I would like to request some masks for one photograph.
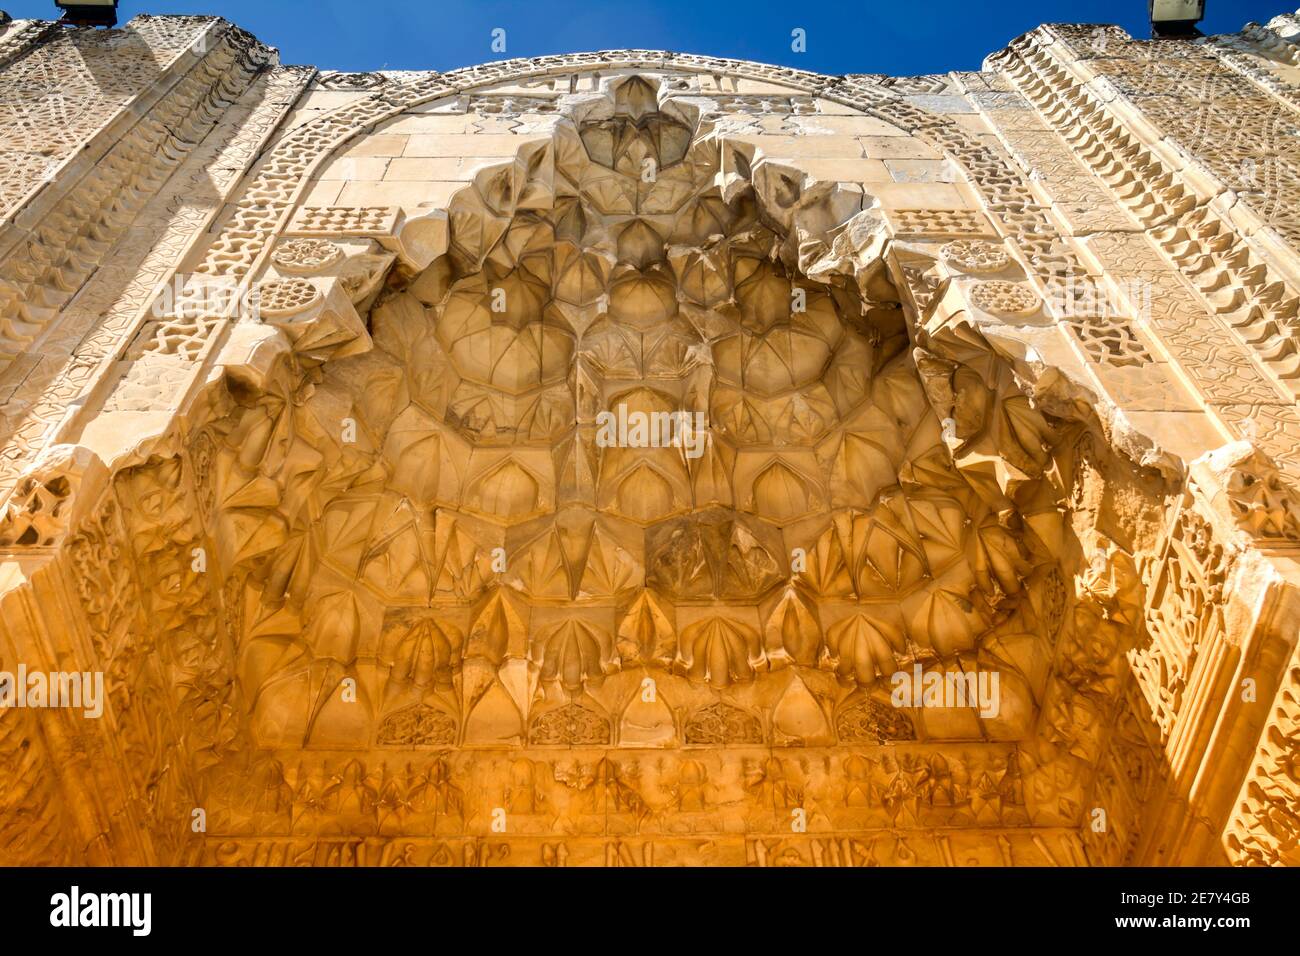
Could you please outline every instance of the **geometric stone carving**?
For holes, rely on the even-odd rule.
[[[883,744],[890,742],[911,740],[915,739],[915,731],[907,715],[886,704],[864,697],[842,710],[837,717],[837,733],[841,742],[853,742]]]
[[[83,481],[89,480],[92,488],[102,477],[102,464],[85,449],[72,446],[54,446],[20,482],[0,512],[0,548],[48,548],[57,546],[71,528],[78,508],[77,493]]]
[[[1220,487],[1231,516],[1241,528],[1258,541],[1271,544],[1300,545],[1300,495],[1281,474],[1273,463],[1248,442],[1237,442],[1208,453],[1203,460],[1205,469],[1214,475],[1214,484]]]
[[[450,745],[455,742],[456,726],[454,719],[442,711],[423,705],[412,705],[385,717],[379,731],[377,741],[380,745],[409,746]]]
[[[401,211],[395,207],[300,207],[285,235],[310,237],[315,236],[336,237],[347,236],[375,238],[391,234]]]
[[[971,288],[971,301],[978,307],[993,314],[1007,316],[1026,315],[1035,311],[1039,305],[1039,300],[1036,294],[1024,285],[997,280],[979,282]]]
[[[327,239],[290,239],[280,244],[273,254],[273,260],[278,268],[285,272],[310,274],[333,264],[343,256],[343,251],[339,246]]]
[[[965,272],[974,273],[985,273],[1001,271],[1009,265],[1011,259],[1003,248],[990,243],[973,240],[953,240],[943,245],[940,249],[941,258]]]
[[[993,237],[992,232],[983,216],[972,210],[890,209],[888,216],[896,234],[902,236],[921,236],[937,238],[952,237]]]
[[[304,279],[285,279],[263,282],[258,287],[258,307],[262,315],[273,318],[287,317],[307,310],[321,298],[320,293],[313,284]]]
[[[761,726],[756,718],[733,706],[721,702],[707,706],[691,716],[686,724],[685,737],[687,743],[724,745],[731,744],[759,744],[763,742],[764,736]]]

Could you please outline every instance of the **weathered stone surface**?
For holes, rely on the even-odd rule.
[[[0,673],[103,675],[103,705],[49,707],[0,683],[0,864],[1080,865],[1300,863],[1300,563],[1297,156],[1294,20],[1207,40],[1135,41],[1114,27],[1041,26],[974,72],[911,78],[818,75],[775,66],[652,51],[612,51],[493,63],[448,73],[332,73],[278,65],[273,50],[217,18],[143,17],[101,33],[9,23],[0,35],[0,203]],[[89,101],[83,72],[105,65],[115,78]]]

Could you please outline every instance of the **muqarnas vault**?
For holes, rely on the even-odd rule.
[[[450,72],[339,73],[279,65],[276,52],[220,18],[140,16],[116,31],[9,21],[0,41],[0,672],[103,676],[102,714],[8,698],[0,716],[0,859],[5,864],[626,865],[1084,865],[1300,863],[1300,449],[1300,139],[1300,22],[1289,16],[1224,37],[1136,41],[1114,26],[1047,25],[1018,38],[977,71],[915,77],[839,76],[672,52],[618,51],[504,61]],[[598,440],[601,415],[690,424],[692,441]]]

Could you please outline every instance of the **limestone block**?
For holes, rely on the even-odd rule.
[[[396,133],[379,134],[375,133],[357,139],[350,143],[344,151],[344,155],[358,157],[402,157],[407,141],[407,136]]]
[[[404,216],[392,238],[381,238],[380,242],[397,254],[403,265],[414,272],[421,272],[448,249],[448,219],[445,209],[435,209],[426,213]]]
[[[917,209],[954,210],[977,207],[967,190],[960,184],[937,182],[882,182],[871,185],[871,193],[885,209]]]
[[[884,136],[907,136],[906,132],[894,125],[875,117],[856,115],[826,115],[820,113],[813,115],[794,116],[789,121],[789,125],[815,135]]]
[[[490,156],[512,157],[528,139],[510,134],[431,134],[410,134],[403,152],[403,157],[441,157]]]
[[[386,178],[386,172],[390,159],[383,157],[360,157],[349,155],[344,155],[328,163],[317,175],[318,180],[324,182],[341,180],[346,182],[365,181],[378,181]]]
[[[446,182],[471,180],[479,170],[486,166],[501,163],[500,157],[489,156],[433,157],[400,157],[390,161],[383,178],[389,181]]]
[[[737,139],[754,144],[766,155],[781,159],[797,158],[802,159],[859,159],[865,156],[859,141],[856,137],[838,135],[816,136],[801,136],[765,135],[760,137],[743,136]]]
[[[337,201],[338,205],[347,207],[392,206],[413,210],[432,207],[445,207],[451,197],[464,184],[455,182],[369,181],[350,181],[345,183]]]
[[[951,183],[960,181],[960,174],[952,164],[946,160],[910,159],[885,159],[883,163],[891,179],[900,183]]]
[[[856,138],[861,148],[861,154],[870,159],[886,160],[903,159],[936,160],[943,158],[938,152],[929,146],[913,137],[879,136],[862,136]]]
[[[412,135],[454,135],[474,132],[470,119],[462,114],[405,114],[381,124],[377,129],[380,135],[389,134]]]

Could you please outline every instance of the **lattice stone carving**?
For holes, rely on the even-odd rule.
[[[387,80],[383,73],[373,72],[352,72],[322,71],[318,76],[316,82],[324,89],[345,91],[358,90],[370,90],[382,86]]]
[[[396,207],[351,207],[329,206],[325,207],[302,207],[297,210],[291,223],[285,234],[290,236],[361,237],[375,238],[391,235],[395,227],[400,210]]]
[[[257,310],[264,316],[277,318],[291,316],[305,311],[321,300],[321,294],[314,284],[307,279],[294,278],[265,281],[258,285],[255,298]]]
[[[720,702],[708,706],[691,715],[685,726],[685,739],[688,744],[722,744],[727,745],[764,743],[764,736],[761,722],[754,716],[735,706]]]
[[[539,714],[532,721],[529,732],[530,742],[542,746],[560,745],[605,745],[611,743],[609,721],[589,708],[575,703],[569,703],[557,709]]]
[[[6,171],[0,202],[5,212],[122,109],[131,99],[147,90],[164,70],[208,32],[218,35],[226,29],[214,18],[179,18],[163,25],[134,21],[125,28],[110,30],[57,30],[40,35],[34,44],[21,52],[0,74],[0,168]]]
[[[916,739],[915,729],[909,717],[897,709],[870,698],[863,698],[842,709],[836,719],[837,736],[841,742],[878,744]]]
[[[1249,865],[1300,866],[1300,780],[1296,771],[1300,763],[1300,667],[1293,662],[1286,673],[1237,805],[1233,809],[1227,840],[1228,849],[1235,862]]]
[[[71,506],[69,499],[74,487],[69,478],[63,475],[53,475],[42,480],[35,477],[26,478],[19,485],[4,511],[0,515],[0,548],[23,547],[48,547],[56,544],[68,528],[68,511]]]
[[[941,259],[967,273],[991,273],[1000,271],[1010,265],[1010,257],[1003,247],[991,243],[972,240],[954,240],[943,245],[940,250]]]
[[[764,115],[762,114],[810,115],[818,112],[815,98],[808,96],[760,96],[716,95],[709,98],[719,111]]]
[[[978,307],[994,315],[1011,316],[1020,316],[1027,315],[1037,310],[1041,303],[1037,294],[1024,284],[995,280],[981,281],[973,287],[970,294],[972,302]]]
[[[302,238],[285,240],[278,245],[272,256],[272,260],[279,269],[285,272],[304,274],[317,272],[340,261],[344,254],[342,248],[328,239],[316,239]]]
[[[491,116],[516,117],[524,113],[554,114],[559,112],[559,106],[556,98],[548,97],[506,94],[484,94],[469,97],[468,109],[473,112]]]
[[[886,215],[898,236],[943,237],[991,237],[995,235],[986,218],[976,210],[890,209]]]
[[[386,746],[447,746],[455,743],[457,729],[454,718],[442,711],[426,705],[412,705],[385,717],[379,728],[377,742]]]

